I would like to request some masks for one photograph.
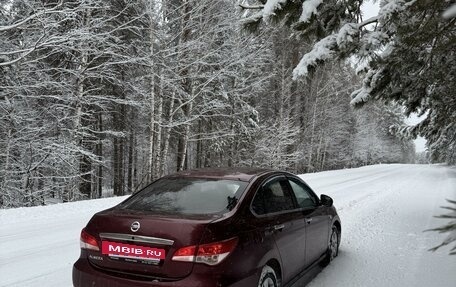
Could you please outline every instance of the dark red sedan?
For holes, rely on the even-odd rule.
[[[78,287],[164,287],[172,286],[189,287],[245,287],[254,286],[269,287],[290,285],[314,265],[327,265],[337,254],[340,241],[341,223],[330,197],[323,195],[319,198],[300,178],[290,173],[260,169],[203,169],[177,173],[159,179],[114,207],[95,214],[81,233],[81,255],[73,269],[73,286]]]

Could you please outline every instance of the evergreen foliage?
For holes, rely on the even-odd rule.
[[[422,122],[412,127],[403,127],[398,130],[404,135],[415,137],[419,135],[426,138],[432,159],[436,162],[456,163],[456,98],[454,92],[456,88],[455,72],[456,62],[456,18],[451,16],[452,1],[406,0],[379,0],[380,9],[378,15],[369,19],[363,19],[361,6],[367,1],[359,0],[339,1],[291,0],[283,1],[269,0],[267,1],[250,1],[242,6],[249,11],[243,21],[245,28],[257,28],[263,23],[282,23],[292,28],[292,35],[304,38],[314,43],[313,48],[303,55],[293,72],[294,78],[309,76],[314,67],[330,60],[350,59],[359,61],[358,71],[363,77],[363,84],[351,94],[353,105],[362,105],[369,99],[375,99],[387,102],[393,102],[404,107],[407,116],[413,113],[426,116]]]
[[[441,208],[443,208],[451,211],[450,213],[438,216],[437,217],[437,218],[448,219],[452,220],[450,221],[445,225],[434,229],[429,230],[432,231],[436,231],[440,233],[449,233],[446,239],[439,245],[429,250],[434,251],[435,251],[442,247],[449,245],[453,242],[456,242],[456,201],[450,200],[446,200],[451,204],[453,204],[453,206],[446,206]],[[450,249],[450,254],[452,255],[456,255],[456,245]]]

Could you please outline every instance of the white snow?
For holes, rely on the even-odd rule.
[[[340,255],[310,283],[308,287],[339,286],[362,287],[399,286],[427,286],[450,287],[456,286],[456,261],[454,255],[448,255],[450,247],[430,253],[428,249],[440,244],[447,236],[432,232],[422,232],[425,230],[443,225],[449,221],[432,217],[446,212],[439,207],[448,205],[444,198],[456,199],[456,169],[437,165],[377,165],[363,168],[306,175],[302,176],[315,190],[332,196],[342,221],[342,238]]]
[[[298,64],[293,71],[293,78],[295,80],[301,76],[306,76],[308,73],[308,67],[316,66],[318,62],[327,60],[332,58],[336,53],[335,52],[336,48],[345,49],[353,42],[355,37],[359,35],[359,24],[348,23],[343,25],[337,33],[334,33],[327,36],[318,41],[313,47],[311,51],[307,53],[303,56]]]
[[[342,242],[339,256],[310,283],[309,287],[338,286],[356,287],[399,286],[427,286],[450,287],[456,286],[456,257],[448,255],[450,247],[432,253],[426,250],[441,243],[447,236],[434,232],[423,232],[424,230],[444,225],[448,220],[432,217],[446,212],[439,207],[448,205],[444,198],[456,199],[456,169],[444,166],[432,165],[376,165],[360,168],[308,174],[302,176],[317,193],[323,193],[332,196],[342,221]],[[79,255],[79,233],[94,212],[113,206],[126,197],[59,204],[51,206],[0,210],[0,287],[24,286],[71,287],[71,273],[72,265]]]
[[[336,39],[337,35],[332,34],[327,36],[316,43],[311,51],[303,56],[298,64],[293,71],[293,79],[297,80],[296,79],[301,76],[306,76],[308,73],[308,66],[315,66],[319,61],[323,61],[332,57],[335,53],[333,50],[336,45]]]
[[[359,28],[358,24],[352,23],[347,23],[342,26],[338,33],[336,37],[336,41],[337,45],[341,48],[345,48],[349,45],[353,43],[354,37],[359,34]]]
[[[368,32],[364,38],[363,36],[363,41],[365,41],[369,48],[380,48],[382,44],[388,41],[388,39],[389,39],[387,34],[381,31],[373,31],[369,33]],[[382,54],[383,56],[387,55],[387,54],[383,52]]]
[[[404,0],[392,0],[390,1],[381,1],[380,4],[379,17],[385,19],[385,20],[390,17],[391,17],[391,15],[402,11],[406,8],[406,4]]]
[[[27,286],[42,287],[61,287],[72,286],[71,279],[72,264],[79,256],[79,238],[81,230],[95,212],[108,208],[122,201],[126,197],[112,198],[68,203],[46,206],[0,210],[0,286],[4,287],[9,286],[23,287]]]
[[[361,7],[363,18],[367,19],[371,17],[377,16],[379,11],[379,3],[380,1],[373,0],[369,0],[367,1],[363,1],[363,3]]]
[[[263,11],[263,17],[264,21],[268,22],[269,21],[271,16],[275,15],[275,12],[277,9],[281,9],[281,4],[283,4],[287,2],[287,0],[268,0],[264,6]]]
[[[360,103],[365,102],[368,100],[373,89],[381,78],[383,74],[384,68],[379,68],[381,69],[373,69],[369,70],[363,80],[363,86],[360,88],[352,92],[350,96],[352,97],[351,104],[354,105]]]
[[[302,7],[302,13],[300,16],[299,21],[306,23],[309,21],[313,14],[318,15],[317,9],[319,5],[324,1],[320,0],[307,0],[303,2]]]

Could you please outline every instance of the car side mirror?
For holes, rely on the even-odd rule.
[[[320,200],[320,204],[324,206],[331,207],[333,204],[333,199],[330,197],[326,195],[322,194],[321,193]]]

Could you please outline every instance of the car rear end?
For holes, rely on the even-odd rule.
[[[234,180],[194,179],[173,178],[160,180],[139,193],[134,195],[118,206],[96,214],[81,232],[81,255],[73,269],[73,283],[74,287],[153,286],[250,286],[254,279],[254,274],[248,274],[233,267],[240,256],[239,246],[240,242],[235,230],[227,230],[221,234],[214,235],[211,230],[229,220],[237,201],[244,191],[248,183]]]

